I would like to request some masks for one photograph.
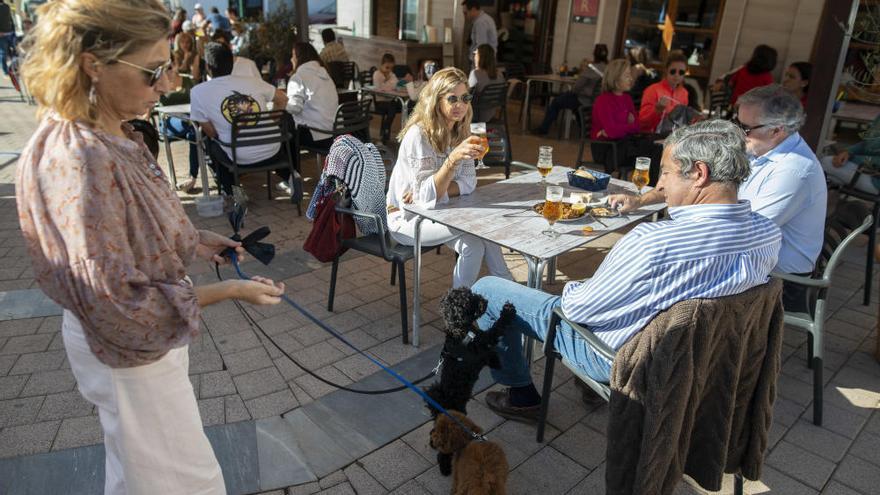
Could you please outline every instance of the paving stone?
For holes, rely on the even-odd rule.
[[[294,383],[307,393],[311,397],[316,399],[337,390],[336,388],[323,382],[308,374],[304,374],[294,380]],[[352,383],[351,379],[333,366],[328,366],[314,371],[317,375],[333,383],[344,386],[350,385]]]
[[[20,356],[14,355],[4,355],[0,357],[0,377],[5,376],[8,374],[19,357]]]
[[[580,399],[574,401],[569,399],[562,395],[554,395],[551,398],[547,421],[559,430],[565,430],[577,423],[586,416],[589,411]]]
[[[225,418],[224,400],[221,396],[217,398],[203,399],[197,401],[199,411],[202,422],[204,426],[210,426],[220,424],[224,424]]]
[[[358,495],[381,495],[387,493],[387,490],[364,469],[360,462],[355,462],[344,469],[344,474],[350,484]]]
[[[791,477],[764,463],[761,480],[754,481],[746,480],[744,484],[745,493],[757,494],[770,493],[806,495],[818,494],[817,491],[800,482],[800,480]],[[731,476],[726,476],[725,479],[732,478]]]
[[[31,318],[29,319],[11,319],[0,321],[0,337],[11,337],[36,334],[42,322],[42,318]]]
[[[851,445],[852,440],[829,430],[815,425],[811,422],[802,419],[795,424],[785,435],[785,440],[806,450],[836,463],[840,461]]]
[[[34,335],[18,336],[9,338],[5,345],[0,350],[0,354],[22,354],[46,351],[54,336],[47,334]]]
[[[355,329],[343,335],[347,341],[359,349],[366,350],[380,343],[379,341],[361,329]],[[334,338],[327,341],[336,347],[346,355],[352,355],[357,352],[343,342]]]
[[[836,481],[832,481],[827,484],[825,488],[822,492],[822,495],[864,495],[859,492],[848,487]]]
[[[816,489],[821,489],[829,479],[835,467],[834,463],[820,457],[783,440],[774,449],[767,459],[767,463],[784,473]]]
[[[364,469],[387,489],[397,488],[420,473],[428,469],[431,465],[401,440],[396,440],[390,444],[368,455],[361,460]]]
[[[63,392],[68,392],[72,390],[76,387],[76,381],[74,376],[70,370],[58,370],[31,374],[26,385],[20,394],[22,397],[40,395],[45,395]]]
[[[786,426],[792,426],[803,413],[806,405],[800,404],[783,397],[777,397],[773,407],[773,419],[774,421]]]
[[[226,364],[229,373],[234,376],[257,370],[266,368],[272,365],[272,361],[264,347],[259,347],[245,351],[223,355],[223,359]]]
[[[878,492],[876,487],[880,486],[880,470],[877,466],[852,455],[847,455],[838,467],[834,474],[834,480],[867,494]]]
[[[73,391],[57,394],[47,395],[39,413],[37,420],[43,421],[78,417],[90,415],[94,407],[91,403],[87,401],[80,395],[78,391]]]
[[[829,430],[849,438],[855,438],[867,420],[867,418],[851,411],[825,402],[823,406],[822,427]],[[802,418],[812,423],[812,407],[809,407]]]
[[[431,495],[429,491],[414,480],[411,480],[391,492],[392,495]]]
[[[289,389],[285,388],[284,390],[246,401],[245,404],[252,418],[257,419],[281,415],[299,406],[298,402],[293,394]]]
[[[255,422],[259,468],[260,485],[262,489],[295,485],[314,481],[318,479],[306,462],[306,456],[300,447],[296,432],[289,423],[279,416],[259,420]]]
[[[13,398],[17,397],[25,385],[29,377],[26,375],[14,376],[0,377],[0,400]]]
[[[347,481],[347,478],[342,470],[338,470],[326,476],[322,477],[319,481],[319,485],[322,489],[326,489]]]
[[[334,367],[342,372],[350,379],[356,381],[373,374],[380,370],[378,366],[360,354],[355,354],[341,360],[333,364]]]
[[[555,438],[550,445],[582,466],[591,471],[600,465],[606,459],[606,437],[582,424],[576,424]]]
[[[66,356],[65,351],[52,351],[20,355],[14,366],[9,372],[10,375],[26,374],[47,371],[57,370],[63,362]]]
[[[218,350],[224,355],[254,348],[262,347],[262,344],[255,334],[253,330],[248,329],[233,333],[215,337],[214,340]]]
[[[225,415],[225,421],[227,424],[236,422],[249,420],[251,419],[250,415],[241,398],[237,395],[224,397]]]
[[[784,374],[778,376],[777,385],[777,391],[779,396],[784,397],[800,405],[806,406],[812,402],[813,398],[813,389],[812,385],[796,379]]]
[[[229,371],[219,371],[206,373],[199,375],[200,381],[199,397],[203,399],[228,395],[236,394],[236,388]]]
[[[17,426],[34,422],[45,398],[41,396],[36,397],[20,398],[0,401],[0,427]]]
[[[433,428],[434,422],[430,420],[421,426],[401,437],[406,444],[421,455],[426,461],[432,464],[436,462],[437,452],[430,445],[430,433]]]
[[[247,373],[233,377],[237,389],[239,394],[243,400],[247,400],[285,389],[287,385],[276,369],[273,367]]]
[[[589,471],[551,447],[545,447],[518,467],[512,471],[508,480],[508,489],[510,494],[531,494],[535,493],[550,494],[562,494],[567,492],[588,475]]]
[[[312,495],[320,491],[320,487],[317,481],[313,482],[295,486],[288,489],[288,495]]]
[[[62,327],[63,317],[59,315],[60,316],[48,316],[44,318],[38,330],[38,333],[53,333],[60,332]]]
[[[0,458],[6,458],[48,452],[60,425],[61,421],[49,421],[19,426],[10,427],[0,430]]]
[[[357,495],[351,485],[347,482],[343,482],[330,488],[318,492],[319,495]]]
[[[301,365],[310,370],[316,370],[324,367],[342,359],[345,355],[339,349],[327,342],[323,341],[300,350],[293,354],[293,358]]]
[[[875,412],[867,423],[864,430],[865,431],[872,433],[876,435],[880,435],[880,412]]]
[[[878,466],[880,470],[880,436],[868,432],[862,431],[856,439],[851,448],[849,454],[853,455]]]
[[[594,470],[571,490],[567,493],[570,495],[579,495],[583,494],[598,495],[605,495],[605,465],[604,463]]]
[[[90,445],[99,444],[103,442],[103,433],[100,422],[99,417],[95,415],[81,417],[64,419],[61,424],[59,431],[52,446],[52,450],[58,450],[85,446]]]

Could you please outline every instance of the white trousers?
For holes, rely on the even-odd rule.
[[[853,162],[849,161],[839,167],[834,167],[832,161],[834,156],[826,156],[821,161],[822,167],[830,181],[838,184],[849,185],[853,177],[858,170],[859,165]],[[861,174],[858,179],[855,185],[856,189],[867,192],[871,194],[878,194],[878,190],[875,186],[871,175]]]
[[[470,287],[477,281],[484,258],[490,275],[509,280],[513,279],[498,245],[434,222],[425,219],[421,225],[420,233],[422,246],[433,246],[445,244],[459,254],[453,273],[453,282],[452,287]],[[388,216],[389,231],[393,239],[402,245],[414,245],[415,218],[406,219],[403,212],[397,212]]]
[[[161,359],[150,364],[131,368],[112,368],[100,362],[89,349],[80,323],[73,313],[64,310],[62,333],[67,355],[81,395],[97,406],[104,435],[105,454],[105,494],[136,494],[163,495],[226,494],[225,485],[219,464],[204,432],[192,385],[188,378],[188,345],[172,350]]]

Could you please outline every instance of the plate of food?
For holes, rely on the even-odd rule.
[[[557,221],[564,222],[570,222],[579,220],[586,215],[587,208],[584,203],[575,203],[564,201],[562,203],[562,217]],[[533,211],[539,215],[543,215],[544,202],[543,201],[536,204],[532,207]]]
[[[590,207],[590,214],[594,217],[608,218],[613,217],[617,217],[621,215],[618,209],[610,207],[606,202],[603,206]]]

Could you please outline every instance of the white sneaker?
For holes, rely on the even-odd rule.
[[[276,188],[284,192],[289,195],[291,194],[291,189],[289,183],[286,181],[280,181],[276,186]]]

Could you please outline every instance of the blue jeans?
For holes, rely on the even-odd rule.
[[[11,56],[11,49],[15,47],[15,33],[0,36],[0,63],[2,63],[2,71],[4,75],[9,75],[9,69],[6,57]]]
[[[194,128],[189,123],[177,118],[171,117],[167,119],[167,124],[162,131],[165,136],[189,141],[189,176],[193,178],[198,178],[199,168],[198,155],[195,141],[196,137]]]
[[[546,111],[544,119],[539,127],[540,130],[545,133],[549,131],[550,128],[556,120],[560,112],[566,109],[569,109],[575,111],[579,108],[580,104],[578,96],[571,92],[566,92],[559,95],[551,102]]]
[[[561,298],[505,279],[490,276],[479,279],[472,287],[472,291],[481,295],[488,300],[487,312],[476,322],[482,330],[488,329],[497,318],[504,304],[510,301],[516,308],[516,317],[498,346],[500,355],[501,369],[491,370],[493,378],[498,382],[508,386],[517,387],[529,385],[532,381],[528,365],[523,354],[522,343],[522,335],[544,341],[552,311],[561,304]],[[610,381],[611,365],[600,355],[594,351],[590,345],[567,325],[563,323],[557,332],[555,347],[566,360],[576,366],[585,374],[598,381],[606,383]]]

